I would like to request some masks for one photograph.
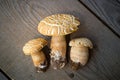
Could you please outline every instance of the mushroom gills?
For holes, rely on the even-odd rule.
[[[71,67],[73,70],[77,70],[80,66],[81,64],[78,62],[73,62],[71,59],[70,65],[71,63]]]

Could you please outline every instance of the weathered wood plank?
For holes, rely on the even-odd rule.
[[[37,79],[44,80],[73,80],[81,80],[79,79],[86,80],[119,80],[120,78],[119,73],[120,75],[120,62],[119,64],[120,59],[119,56],[120,56],[119,52],[120,52],[119,46],[120,48],[120,39],[113,33],[103,24],[93,15],[82,5],[77,1],[73,0],[45,0],[47,1],[41,0],[17,0],[19,1],[13,0],[2,0],[0,3],[0,67],[12,78],[16,80],[39,80]],[[94,48],[91,52],[91,58],[89,62],[84,68],[80,69],[77,72],[73,71],[67,66],[62,70],[56,70],[56,71],[50,68],[46,73],[36,73],[33,65],[30,56],[25,56],[22,51],[22,48],[25,43],[26,42],[31,39],[38,37],[47,38],[45,39],[50,40],[50,38],[42,35],[38,33],[37,28],[37,26],[40,20],[47,16],[52,14],[56,14],[57,13],[67,13],[72,14],[76,16],[80,19],[81,23],[81,26],[80,26],[78,31],[70,35],[70,39],[71,39],[84,36],[90,38],[93,42],[95,47]],[[66,53],[69,54],[69,51]]]
[[[105,22],[105,24],[106,22],[109,27],[111,27],[120,37],[120,1],[118,0],[78,0],[82,2],[90,9],[98,16],[99,16],[99,18]]]

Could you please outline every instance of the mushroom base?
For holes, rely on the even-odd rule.
[[[47,67],[48,64],[46,60],[44,63],[39,65],[39,66],[36,67],[36,71],[39,73],[40,72],[45,72],[46,71],[48,66]]]
[[[57,60],[53,58],[51,58],[51,64],[54,70],[55,69],[60,69],[64,67],[66,63],[66,59],[64,58],[60,58],[60,60]]]
[[[65,66],[66,62],[66,43],[65,36],[53,36],[51,40],[51,47],[50,45],[51,51],[50,55],[51,59],[51,64],[54,69],[63,68]]]
[[[75,70],[79,69],[79,67],[82,67],[80,63],[79,62],[75,62],[71,61],[70,65],[71,63],[71,67],[74,71]]]
[[[71,47],[70,55],[70,59],[74,62],[78,63],[78,62],[82,64],[80,65],[84,65],[82,66],[86,65],[87,62],[89,57],[88,48],[86,47]]]
[[[48,65],[48,64],[45,54],[41,51],[37,51],[39,52],[35,52],[31,54],[31,55],[33,62],[33,63],[37,70],[37,72],[43,71],[43,73],[46,69]]]

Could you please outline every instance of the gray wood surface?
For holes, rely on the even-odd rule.
[[[120,39],[109,29],[100,21],[79,2],[76,0],[25,0],[1,0],[0,3],[0,68],[12,78],[12,79],[17,80],[119,80],[120,78],[119,73],[120,75],[120,62],[119,64],[120,58],[119,59],[120,53]],[[77,71],[72,71],[70,68],[69,63],[64,69],[60,70],[54,70],[50,67],[45,73],[36,73],[30,56],[25,56],[23,53],[22,48],[25,43],[29,40],[34,38],[41,37],[50,40],[50,37],[47,37],[40,34],[37,30],[37,26],[40,20],[47,16],[52,14],[56,14],[57,13],[65,13],[72,14],[79,18],[81,22],[81,24],[78,31],[68,36],[67,38],[69,38],[68,41],[71,39],[79,37],[87,37],[91,39],[94,45],[94,49],[90,51],[91,57],[87,65]],[[68,50],[67,54],[69,54],[69,50],[70,48],[68,46]]]
[[[120,0],[81,0],[80,1],[84,3],[82,4],[84,4],[90,9],[102,20],[104,21],[102,22],[104,22],[111,28],[117,33],[115,34],[118,34],[120,38]]]

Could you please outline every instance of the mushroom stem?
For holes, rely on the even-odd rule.
[[[51,58],[51,65],[52,65],[54,69],[63,68],[65,66],[66,60],[66,43],[65,36],[53,36],[51,40],[51,46],[50,44],[51,52],[50,54]]]
[[[37,72],[42,71],[44,71],[46,69],[47,65],[46,57],[45,56],[43,52],[41,51],[37,52],[31,53],[31,55],[33,62],[34,66],[37,68]]]
[[[45,62],[45,56],[43,52],[41,50],[40,52],[36,52],[31,54],[32,59],[35,67],[37,67],[41,64],[39,63],[43,63],[44,60]]]
[[[88,51],[89,53],[88,47],[84,47],[84,46],[77,47],[73,46],[72,48],[71,46],[70,58],[72,62],[72,68],[74,69],[78,69],[79,66],[83,66],[87,63],[89,55]]]

